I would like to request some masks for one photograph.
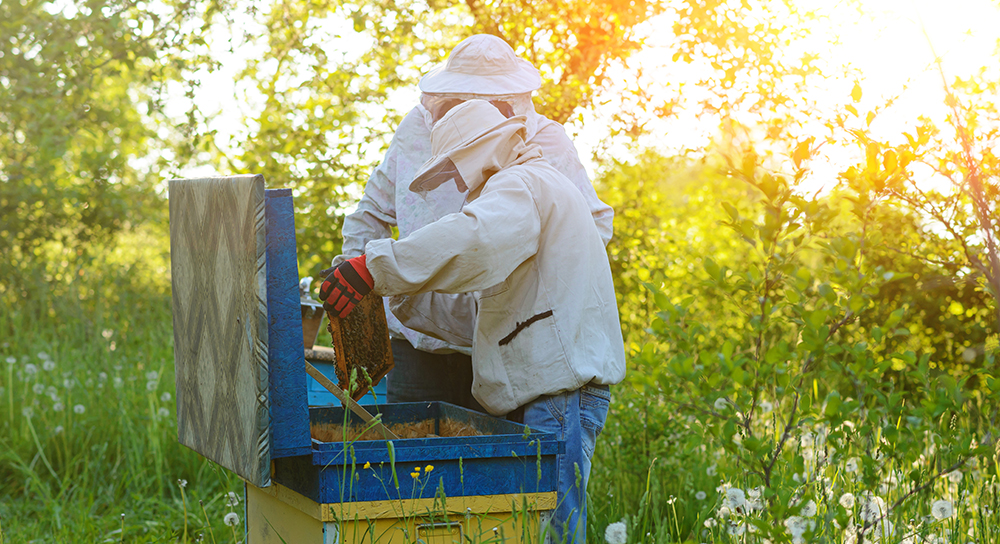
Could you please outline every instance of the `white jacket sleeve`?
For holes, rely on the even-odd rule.
[[[476,302],[473,294],[449,294],[429,292],[410,296],[393,296],[388,299],[388,307],[395,317],[406,327],[446,342],[454,346],[472,347],[476,318]]]
[[[505,279],[522,263],[537,252],[540,230],[540,220],[531,194],[519,176],[500,173],[490,179],[487,187],[477,199],[466,205],[462,212],[448,215],[400,240],[383,239],[370,241],[366,246],[367,264],[374,281],[374,293],[382,296],[407,295],[431,291],[454,293],[478,291],[494,286]]]
[[[613,235],[613,224],[614,210],[599,199],[572,141],[559,123],[543,118],[539,125],[538,130],[529,143],[541,145],[543,155],[548,162],[557,170],[568,178],[582,193],[589,207],[600,236],[605,246],[609,243]]]

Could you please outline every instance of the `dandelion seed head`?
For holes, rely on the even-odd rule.
[[[769,413],[773,411],[773,405],[771,402],[767,401],[761,401],[760,406],[762,413]]]
[[[58,425],[53,429],[53,433],[56,434],[60,434],[64,432],[64,428],[62,425]]]
[[[952,503],[946,500],[937,500],[931,506],[931,512],[934,518],[938,520],[941,520],[949,518],[954,514],[954,509]]]
[[[157,382],[155,381],[149,381],[146,383],[146,387],[147,391],[155,391],[157,387]]]
[[[957,484],[961,481],[963,477],[963,473],[959,470],[955,470],[945,475],[951,483]]]
[[[187,482],[188,483],[186,479],[178,479],[177,482],[180,488],[184,488],[187,486]]]
[[[38,370],[37,366],[31,363],[27,363],[29,364],[26,364],[24,370],[26,374],[30,376],[33,375],[37,374]]]
[[[844,493],[839,499],[838,501],[840,505],[847,509],[852,509],[855,504],[855,496],[850,493]]]
[[[169,402],[171,399],[171,395],[169,392],[165,392],[160,396],[160,400],[163,402]]]
[[[746,526],[744,523],[740,523],[730,522],[727,527],[727,533],[731,536],[739,537],[743,535],[746,531]]]
[[[8,356],[6,359],[7,364],[11,365],[16,364],[17,360],[16,358],[12,356]]]
[[[605,530],[604,537],[607,544],[626,544],[627,540],[627,529],[626,524],[622,521],[609,524]]]
[[[65,409],[63,403],[59,402],[55,402],[53,405],[53,410],[56,412],[61,412]]]
[[[29,406],[25,406],[27,407],[23,407],[21,412],[23,416],[27,418],[31,418],[33,415],[33,408]]]
[[[735,487],[731,487],[725,491],[726,496],[724,500],[724,505],[735,511],[746,508],[746,497],[743,490]]]
[[[720,397],[715,400],[714,404],[714,408],[719,411],[725,410],[728,407],[729,403],[724,397]]]
[[[121,388],[123,385],[123,381],[121,377],[116,376],[113,380],[113,384],[115,388]]]
[[[146,379],[149,381],[153,381],[158,379],[159,375],[157,371],[151,371],[146,373]]]
[[[98,379],[101,381],[106,381],[108,377],[108,374],[105,372],[100,372],[98,375]]]
[[[55,369],[57,364],[53,361],[49,360],[45,360],[42,365],[43,370],[47,371],[51,371]]]
[[[861,505],[861,517],[864,522],[868,523],[872,523],[886,513],[886,504],[884,500],[876,495],[866,492]]]
[[[168,417],[170,414],[170,410],[164,407],[160,407],[157,412],[157,414],[160,418],[164,418]]]
[[[235,512],[231,512],[226,514],[223,521],[225,525],[233,527],[239,523],[239,517]]]
[[[714,518],[707,518],[703,523],[705,527],[710,529],[714,527],[718,524],[717,520]]]
[[[41,360],[46,361],[51,359],[48,353],[44,352],[38,352],[37,357]]]
[[[73,409],[74,413],[78,414],[82,414],[85,412],[85,408],[83,404],[78,404],[73,407]]]
[[[696,500],[697,500],[701,501],[706,499],[707,498],[707,494],[703,491],[697,491],[695,495]]]
[[[717,473],[717,464],[713,464],[706,468],[706,474],[709,476],[715,476]]]
[[[63,380],[63,387],[66,389],[72,389],[75,385],[75,381],[72,379],[68,378]]]
[[[817,511],[817,505],[815,501],[811,500],[803,506],[801,510],[801,514],[805,517],[812,517],[816,515]]]
[[[849,458],[845,464],[845,471],[849,473],[853,473],[858,471],[859,465],[859,461],[857,457]]]
[[[233,491],[229,491],[226,495],[226,502],[228,506],[237,506],[240,502],[237,494]]]
[[[114,331],[109,329],[104,329],[101,334],[103,338],[108,339],[112,338],[111,337],[114,333]]]
[[[35,383],[32,388],[32,392],[37,395],[42,395],[45,391],[45,385],[41,383]]]

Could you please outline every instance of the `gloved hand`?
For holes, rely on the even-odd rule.
[[[322,284],[319,295],[325,310],[344,319],[361,299],[370,292],[374,286],[374,281],[366,266],[366,255],[362,255],[345,261],[339,265],[321,272],[326,278]]]

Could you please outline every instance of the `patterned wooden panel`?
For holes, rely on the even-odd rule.
[[[270,484],[269,468],[270,460],[267,299],[266,294],[266,231],[264,177],[258,176],[171,180],[169,186],[172,289],[178,432],[180,442],[234,472],[252,484],[263,487]]]
[[[336,363],[335,367],[340,387],[346,391],[349,387],[351,373],[356,369],[356,388],[352,396],[356,400],[361,399],[370,387],[378,383],[394,365],[382,297],[370,295],[363,298],[346,318],[342,319],[328,312],[328,327],[336,356]],[[370,384],[365,377],[365,373],[371,379]]]

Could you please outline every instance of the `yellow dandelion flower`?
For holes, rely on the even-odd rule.
[[[419,473],[417,472],[411,472],[410,475],[413,479],[417,479],[419,477]]]
[[[425,472],[430,472],[434,470],[434,466],[432,465],[427,465],[425,468]]]
[[[416,472],[420,472],[421,468],[418,466],[414,468],[415,473]]]
[[[369,469],[371,468],[371,464],[370,462],[366,462],[363,468],[365,469]]]

